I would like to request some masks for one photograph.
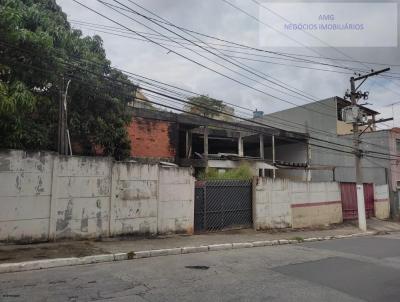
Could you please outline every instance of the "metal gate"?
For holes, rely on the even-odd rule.
[[[347,220],[358,219],[358,214],[357,200],[356,183],[341,183],[341,193],[342,205],[343,219]],[[363,185],[366,216],[368,218],[374,216],[374,199],[373,184],[365,183]]]
[[[203,231],[213,231],[231,228],[243,228],[252,226],[252,181],[236,180],[213,180],[211,181],[196,181],[195,187],[194,224],[194,228],[196,232]]]
[[[366,217],[369,218],[374,216],[374,197],[373,184],[370,183],[366,184],[366,182],[363,186],[364,195],[365,207],[366,213]]]

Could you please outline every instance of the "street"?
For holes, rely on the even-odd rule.
[[[166,301],[350,301],[399,301],[400,293],[400,235],[383,236],[367,237],[268,247],[264,247],[141,259],[131,261],[59,268],[38,271],[4,274],[0,275],[0,301]]]

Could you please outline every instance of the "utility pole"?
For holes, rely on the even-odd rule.
[[[68,154],[72,155],[72,151],[70,139],[69,131],[67,123],[67,96],[69,85],[71,81],[72,80],[68,80],[65,92],[62,90],[60,91],[59,110],[59,114],[58,137],[58,150],[59,154],[68,155]]]
[[[360,87],[366,80],[368,78],[390,70],[390,67],[382,70],[376,71],[372,71],[371,73],[350,78],[350,94],[351,104],[353,115],[353,144],[355,156],[356,182],[357,203],[358,215],[358,222],[359,228],[363,231],[367,231],[366,215],[365,210],[364,193],[362,172],[361,163],[362,151],[359,147],[360,142],[359,135],[359,126],[361,114],[357,103],[360,98],[368,99],[368,92],[362,93],[358,91]],[[362,81],[356,88],[356,81],[360,81],[361,79]]]

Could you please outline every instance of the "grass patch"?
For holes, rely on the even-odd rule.
[[[127,257],[129,261],[130,260],[134,258],[135,252],[131,251],[127,253]]]
[[[299,236],[295,236],[297,237],[292,237],[291,240],[295,240],[299,242],[304,242],[304,238]]]

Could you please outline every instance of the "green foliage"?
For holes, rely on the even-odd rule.
[[[253,175],[251,169],[249,165],[245,163],[243,163],[237,168],[233,169],[229,169],[222,173],[218,172],[218,170],[214,168],[209,168],[204,172],[203,172],[198,175],[198,179],[203,180],[246,180],[251,179]]]
[[[0,147],[5,148],[38,149],[56,150],[57,137],[58,109],[60,91],[64,91],[66,83],[71,78],[71,83],[68,93],[68,123],[71,135],[72,144],[79,145],[85,155],[94,154],[95,150],[102,149],[105,155],[112,155],[119,159],[130,155],[130,142],[125,128],[131,119],[125,111],[127,102],[132,101],[135,91],[128,78],[120,72],[111,68],[110,63],[106,56],[102,40],[99,36],[83,37],[80,31],[71,29],[66,16],[54,0],[0,0]]]
[[[291,240],[295,240],[299,242],[299,243],[304,242],[304,238],[300,236],[296,236],[289,239]]]
[[[227,121],[231,122],[234,121],[234,108],[230,106],[225,105],[222,101],[211,98],[207,96],[200,96],[196,97],[192,97],[188,98],[191,103],[184,106],[184,110],[196,114],[215,119]]]

